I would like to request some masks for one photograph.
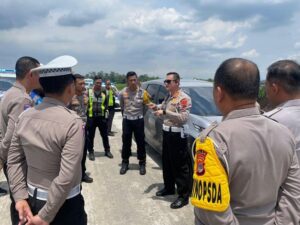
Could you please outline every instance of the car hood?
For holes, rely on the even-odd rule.
[[[218,123],[222,121],[222,116],[201,116],[194,114],[190,114],[190,117],[193,118],[194,121],[199,121],[197,120],[205,121],[210,124],[211,123],[215,121],[219,122]]]
[[[222,116],[201,116],[193,114],[190,114],[190,117],[188,121],[188,129],[184,132],[195,138],[199,136],[200,132],[209,126],[212,122],[216,121],[219,123],[221,122],[222,118]]]

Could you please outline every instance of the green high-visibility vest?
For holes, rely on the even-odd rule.
[[[112,89],[109,89],[108,92],[108,106],[114,106],[114,98],[113,100],[114,97]]]
[[[94,91],[91,89],[89,89],[89,98],[88,111],[88,115],[89,117],[93,117],[93,107]],[[105,116],[105,93],[104,95],[101,91],[102,100],[101,107],[101,116]]]

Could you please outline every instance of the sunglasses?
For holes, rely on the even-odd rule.
[[[166,80],[168,79],[164,80],[164,84],[169,84],[173,81],[176,81],[174,80]]]

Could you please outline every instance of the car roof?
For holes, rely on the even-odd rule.
[[[213,83],[208,81],[201,80],[187,79],[181,79],[180,82],[180,87],[212,87],[213,85]],[[164,79],[156,79],[158,80],[153,80],[145,82],[143,82],[144,85],[151,84],[155,84],[164,85]]]

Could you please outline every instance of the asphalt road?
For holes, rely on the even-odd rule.
[[[85,209],[88,215],[88,224],[91,225],[189,225],[194,224],[193,206],[189,205],[179,209],[170,209],[170,205],[176,198],[176,196],[169,196],[165,198],[155,196],[155,192],[163,186],[162,177],[161,156],[147,146],[147,174],[144,176],[139,175],[139,170],[138,161],[136,157],[136,147],[133,141],[133,155],[130,159],[129,169],[125,175],[119,175],[121,159],[121,149],[122,145],[121,136],[121,124],[122,119],[120,113],[116,113],[113,124],[113,130],[117,132],[115,136],[110,138],[111,150],[115,158],[111,159],[104,156],[102,142],[98,131],[97,130],[95,141],[95,151],[96,161],[87,160],[87,170],[95,181],[91,184],[83,183],[82,191],[85,201]],[[10,217],[9,212],[10,200],[8,195],[0,197],[0,225],[10,225]],[[7,184],[4,177],[3,172],[0,173],[0,187],[7,188]]]

